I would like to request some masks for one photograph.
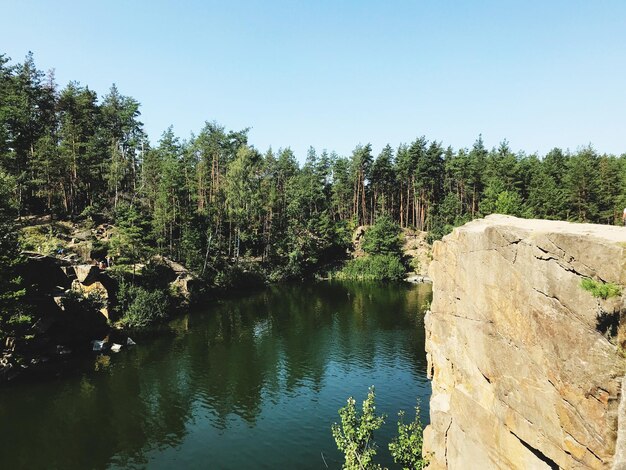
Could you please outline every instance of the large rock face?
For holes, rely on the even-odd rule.
[[[626,468],[621,456],[626,450],[621,441],[626,439],[626,406],[620,404],[626,361],[618,341],[617,324],[624,311],[624,297],[599,300],[580,287],[583,278],[626,285],[626,228],[596,225],[521,219],[503,216],[491,216],[465,225],[435,244],[430,270],[434,293],[431,312],[426,319],[426,346],[433,389],[430,405],[431,423],[424,432],[424,453],[430,455],[431,468],[485,469],[586,468]]]

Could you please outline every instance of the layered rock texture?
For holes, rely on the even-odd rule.
[[[431,469],[447,468],[458,469],[625,468],[626,438],[626,405],[622,402],[622,382],[626,366],[619,322],[624,313],[624,294],[603,300],[580,287],[583,278],[626,286],[626,228],[607,226],[524,219],[494,215],[465,225],[435,244],[430,269],[434,294],[431,310],[426,319],[426,346],[433,391],[430,403],[431,424],[424,431],[424,453],[430,455]]]

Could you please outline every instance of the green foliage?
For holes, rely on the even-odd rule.
[[[2,203],[0,251],[12,246],[10,255],[0,261],[2,297],[8,299],[21,291],[12,270],[3,267],[16,261],[13,220],[20,215],[49,213],[55,217],[75,219],[80,213],[83,224],[96,225],[114,220],[117,232],[109,242],[93,248],[94,256],[112,255],[117,269],[132,271],[156,253],[184,264],[202,279],[224,287],[249,283],[249,268],[234,267],[243,261],[257,263],[264,278],[275,280],[298,278],[344,258],[354,227],[371,224],[362,245],[367,253],[377,256],[399,256],[398,227],[428,231],[427,241],[436,241],[457,226],[494,212],[519,216],[613,224],[618,223],[626,203],[626,154],[618,156],[599,154],[590,146],[572,152],[553,149],[544,156],[513,152],[505,140],[489,150],[481,135],[469,146],[455,150],[421,136],[394,148],[387,144],[375,160],[371,144],[357,145],[349,157],[310,148],[302,165],[289,147],[261,152],[248,143],[248,129],[232,131],[214,122],[206,122],[199,133],[184,141],[170,127],[153,147],[142,128],[139,103],[113,86],[102,98],[89,88],[72,81],[59,91],[52,77],[37,69],[31,53],[20,63],[13,64],[0,53],[0,193]],[[382,258],[351,262],[338,276],[373,279],[401,278],[399,261]],[[24,230],[23,247],[51,254],[64,238],[44,227]]]
[[[367,398],[363,402],[361,416],[356,409],[356,402],[352,396],[348,398],[346,406],[340,409],[341,425],[336,423],[332,425],[332,433],[339,450],[344,453],[345,459],[342,468],[346,470],[365,470],[378,469],[382,467],[372,462],[377,451],[374,439],[374,433],[384,423],[385,415],[376,416],[375,393],[373,385],[369,390]]]
[[[135,207],[131,205],[121,204],[117,207],[115,223],[116,221],[117,231],[110,241],[110,250],[115,257],[118,264],[127,264],[134,265],[144,260],[150,253],[149,246],[146,242],[146,229],[145,225],[146,221]]]
[[[585,148],[568,159],[567,164],[567,171],[565,175],[564,181],[570,206],[572,207],[573,212],[570,217],[583,222],[597,220],[598,213],[599,193],[599,156],[590,148]]]
[[[566,168],[566,156],[558,149],[554,149],[547,154],[542,161],[535,157],[529,157],[524,166],[524,171],[528,175],[527,196],[525,203],[525,216],[534,217],[548,219],[566,219],[568,207],[566,191],[564,187],[563,179]]]
[[[435,240],[439,240],[445,235],[451,232],[453,228],[462,225],[470,219],[468,215],[463,213],[462,204],[458,197],[454,194],[450,193],[445,196],[441,204],[432,209],[429,215],[431,224],[427,237],[427,242],[432,244]]]
[[[213,281],[215,286],[222,289],[239,289],[253,287],[259,287],[265,285],[265,277],[263,273],[256,264],[242,262],[234,265],[226,265],[218,271]]]
[[[339,410],[341,425],[336,423],[331,426],[332,433],[338,448],[344,455],[344,463],[342,468],[348,470],[368,470],[381,469],[380,465],[372,462],[378,450],[374,440],[374,434],[385,422],[386,415],[377,416],[376,411],[374,386],[369,388],[367,399],[363,401],[361,416],[356,409],[356,402],[352,396],[348,398],[347,405]],[[415,419],[410,423],[404,424],[404,411],[399,411],[398,434],[388,446],[395,463],[401,465],[404,470],[423,470],[428,463],[427,459],[422,458],[423,430],[419,417],[419,406],[415,406],[416,414]]]
[[[369,255],[364,257],[349,260],[340,271],[332,274],[332,278],[351,280],[384,281],[389,281],[402,280],[407,272],[399,257],[392,255]]]
[[[173,280],[172,271],[170,267],[162,260],[158,259],[152,259],[142,268],[140,277],[137,280],[140,286],[148,290],[167,290],[171,281]]]
[[[85,296],[80,292],[71,289],[61,300],[64,310],[71,313],[80,314],[86,311],[93,312],[97,312],[106,305],[104,298],[98,290],[94,290],[90,292]]]
[[[620,296],[622,291],[621,286],[613,283],[606,283],[588,278],[584,278],[581,282],[581,287],[585,290],[589,292],[595,297],[605,299]]]
[[[339,272],[335,273],[331,276],[338,279],[359,280],[398,280],[403,279],[406,273],[406,269],[400,258],[400,227],[388,215],[381,215],[374,224],[366,230],[362,247],[368,256],[349,260]]]
[[[104,259],[108,254],[113,252],[110,242],[107,240],[100,240],[96,239],[91,242],[91,246],[90,255],[95,259]]]
[[[33,321],[33,316],[28,314],[23,313],[19,312],[9,317],[7,324],[18,329],[21,328],[27,327],[31,325]]]
[[[494,180],[487,185],[482,199],[480,203],[480,213],[487,214],[495,213],[508,215],[521,216],[523,208],[521,197],[514,191],[504,189],[504,185],[502,181]]]
[[[55,234],[52,225],[40,225],[38,226],[26,227],[20,231],[20,244],[22,249],[26,251],[32,251],[44,254],[50,254],[56,251],[64,243]]]
[[[169,299],[167,293],[160,289],[150,290],[121,281],[119,285],[118,296],[118,307],[123,315],[119,322],[122,326],[129,328],[143,328],[162,320],[167,317],[169,310]]]
[[[416,413],[415,418],[411,423],[404,424],[404,410],[398,413],[399,418],[398,423],[398,434],[389,445],[389,449],[393,458],[395,463],[401,465],[404,470],[421,470],[425,468],[428,463],[428,461],[422,457],[423,435],[423,429],[419,417],[419,404],[415,409]]]
[[[107,211],[105,207],[102,207],[102,201],[97,201],[85,207],[78,217],[82,220],[82,222],[85,227],[90,229],[99,223],[106,219],[104,215]]]
[[[399,239],[400,228],[398,224],[393,221],[390,217],[385,215],[378,218],[373,226],[367,229],[364,236],[363,249],[366,253],[373,255],[397,255],[400,251],[400,237]]]
[[[420,260],[416,257],[410,259],[409,264],[411,269],[416,272],[419,272],[421,265]]]
[[[26,291],[21,287],[22,280],[17,274],[16,269],[22,260],[19,249],[17,228],[14,222],[15,210],[15,202],[12,196],[12,191],[15,186],[15,181],[0,169],[0,338],[5,334],[10,334],[20,325],[24,324],[24,320],[27,316],[24,312],[24,307],[19,303]]]

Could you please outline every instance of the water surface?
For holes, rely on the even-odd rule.
[[[320,282],[276,287],[236,298],[204,304],[202,308],[171,323],[170,331],[151,338],[138,339],[138,345],[117,354],[92,356],[82,359],[79,366],[50,380],[16,384],[0,389],[0,468],[206,468],[225,469],[260,468],[327,468],[340,468],[341,460],[330,431],[331,424],[339,419],[337,411],[351,394],[361,403],[370,385],[376,385],[377,411],[388,414],[387,424],[375,435],[380,448],[378,461],[394,469],[386,445],[395,431],[396,413],[402,408],[412,417],[417,397],[421,398],[423,423],[427,420],[430,385],[426,378],[422,308],[431,298],[430,286],[381,285]]]

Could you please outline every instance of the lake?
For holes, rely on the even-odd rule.
[[[360,406],[370,385],[376,385],[377,412],[388,414],[387,422],[375,436],[379,446],[377,462],[394,469],[386,444],[396,432],[397,411],[403,409],[412,420],[416,399],[420,398],[422,423],[427,424],[430,384],[427,379],[424,345],[423,309],[431,300],[431,285],[312,282],[295,285],[284,285],[208,303],[171,323],[167,331],[147,337],[134,338],[138,344],[114,354],[68,359],[71,365],[55,377],[12,384],[0,389],[0,468],[60,468],[64,469],[111,468],[320,469],[341,467],[342,457],[336,447],[329,427],[340,418],[337,412],[351,394]]]

